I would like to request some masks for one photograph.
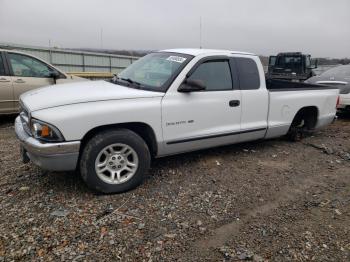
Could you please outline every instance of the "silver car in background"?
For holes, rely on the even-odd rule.
[[[330,86],[335,86],[339,88],[340,99],[338,107],[338,111],[345,111],[350,112],[350,64],[348,65],[343,65],[332,68],[328,70],[317,76],[312,77],[304,82],[315,84],[322,84]]]

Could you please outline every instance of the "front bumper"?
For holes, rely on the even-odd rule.
[[[17,117],[15,121],[15,130],[17,137],[20,141],[21,145],[24,149],[25,153],[33,163],[45,170],[54,171],[70,171],[76,169],[79,155],[80,141],[67,142],[53,143],[47,143],[41,142],[34,138],[28,135],[24,129],[20,117]]]

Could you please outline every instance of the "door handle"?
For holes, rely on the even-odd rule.
[[[13,82],[17,83],[25,83],[25,81],[21,79],[18,79]]]
[[[0,78],[0,82],[9,82],[11,81],[5,78]]]
[[[229,106],[232,107],[238,107],[240,105],[240,101],[238,100],[233,100],[229,101]]]

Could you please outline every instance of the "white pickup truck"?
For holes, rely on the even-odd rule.
[[[266,83],[263,68],[258,56],[248,53],[218,50],[190,49],[175,49],[151,53],[131,65],[110,82],[105,81],[74,83],[47,87],[28,92],[21,96],[21,112],[15,123],[16,135],[20,139],[24,162],[30,160],[43,169],[57,171],[78,170],[89,187],[105,193],[123,192],[132,189],[141,183],[150,165],[152,157],[159,157],[212,147],[265,138],[272,138],[286,135],[296,140],[306,131],[312,131],[330,124],[335,117],[339,89],[311,84],[286,82],[273,80]]]

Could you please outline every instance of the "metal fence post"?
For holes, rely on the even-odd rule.
[[[84,73],[86,71],[85,64],[85,57],[84,53],[81,54],[82,56],[83,70]]]

